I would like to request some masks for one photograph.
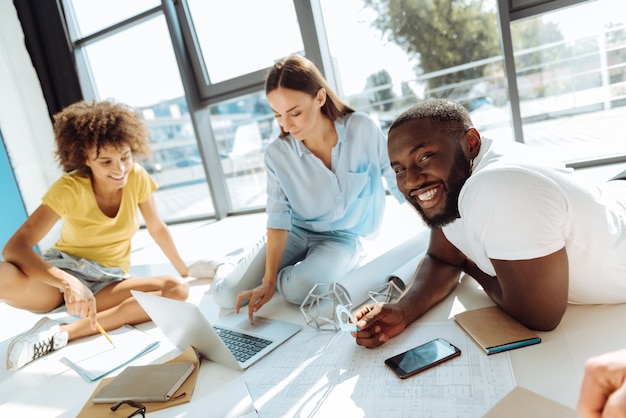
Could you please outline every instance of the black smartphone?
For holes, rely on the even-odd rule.
[[[402,353],[396,355],[385,360],[385,364],[393,370],[397,376],[403,379],[409,377],[450,359],[461,355],[461,350],[443,338],[438,338]]]

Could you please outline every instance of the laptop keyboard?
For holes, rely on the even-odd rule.
[[[216,331],[239,362],[244,362],[269,345],[272,341],[261,338],[214,326]]]

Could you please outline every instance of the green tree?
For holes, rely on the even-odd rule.
[[[548,59],[550,61],[562,58],[562,47],[558,48],[548,48],[534,49],[553,43],[557,44],[564,39],[557,24],[553,22],[544,23],[541,19],[529,19],[514,23],[511,27],[511,34],[513,47],[516,52],[520,52],[515,59],[516,71],[526,71],[527,68],[534,68],[536,72]]]
[[[403,107],[417,103],[418,99],[415,93],[407,81],[401,81],[401,96],[402,98],[399,104]]]
[[[626,79],[626,67],[619,65],[626,62],[626,28],[618,29],[623,25],[619,24],[611,23],[606,26],[609,31],[606,35],[606,42],[609,49],[607,53],[607,58],[609,66],[613,66],[609,73],[610,75],[610,84],[617,84]],[[616,95],[622,95],[626,93],[626,88],[616,86]]]
[[[490,10],[485,6],[494,2],[481,0],[364,0],[366,5],[377,11],[378,16],[373,25],[380,30],[391,40],[419,61],[419,72],[428,73],[453,67],[494,56],[500,55],[500,42],[496,11]],[[454,87],[456,83],[482,77],[483,67],[475,67],[446,74],[428,80],[428,86],[433,96],[448,97],[454,94],[462,94],[464,87]]]

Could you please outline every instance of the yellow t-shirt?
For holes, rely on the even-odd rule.
[[[138,211],[139,203],[145,202],[157,188],[157,184],[139,164],[135,163],[129,174],[127,183],[123,188],[121,204],[116,216],[111,218],[102,213],[97,204],[90,178],[78,176],[74,172],[65,174],[54,183],[42,198],[42,202],[49,207],[62,218],[61,236],[53,248],[74,256],[94,261],[106,267],[120,267],[124,272],[128,272],[130,267],[131,237],[139,230]]]

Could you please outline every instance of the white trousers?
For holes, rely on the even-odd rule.
[[[337,282],[358,265],[362,254],[360,239],[356,235],[340,231],[316,232],[293,226],[289,234],[277,279],[277,289],[287,301],[300,305],[316,283]],[[260,285],[265,272],[266,256],[266,235],[254,245],[245,257],[239,260],[233,271],[227,276],[215,275],[212,292],[216,303],[224,308],[230,309],[234,308],[237,295],[240,291],[249,290]]]

